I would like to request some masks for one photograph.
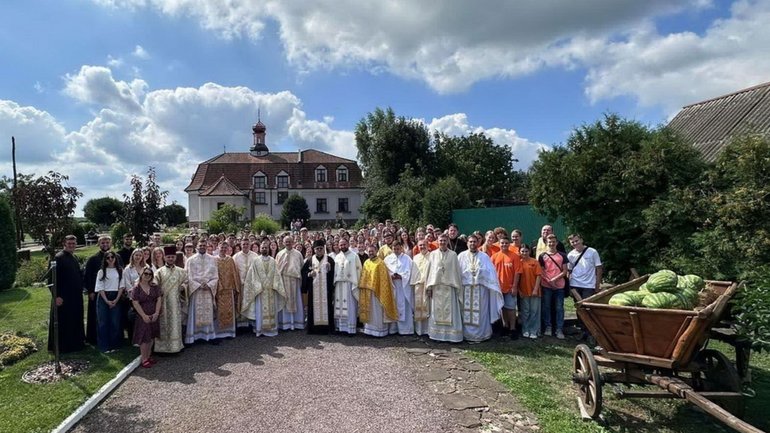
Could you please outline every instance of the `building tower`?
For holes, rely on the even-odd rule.
[[[258,109],[258,122],[252,126],[253,136],[253,143],[250,149],[250,153],[254,156],[261,157],[266,156],[269,152],[269,150],[265,143],[266,130],[266,126],[261,122],[261,117]]]

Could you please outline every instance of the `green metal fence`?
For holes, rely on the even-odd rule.
[[[452,221],[457,224],[461,233],[469,234],[477,230],[483,233],[496,227],[503,227],[509,232],[513,229],[520,229],[523,233],[523,240],[528,243],[538,238],[543,225],[550,224],[554,227],[554,233],[560,240],[564,240],[569,233],[561,220],[550,221],[544,216],[538,213],[529,205],[488,208],[459,209],[452,212]]]

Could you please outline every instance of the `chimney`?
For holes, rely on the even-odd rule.
[[[297,163],[302,163],[303,161],[302,151],[300,148],[298,151]]]

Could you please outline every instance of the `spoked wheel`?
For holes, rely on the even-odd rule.
[[[704,349],[698,353],[696,361],[702,370],[693,373],[693,386],[696,391],[704,392],[727,392],[742,393],[742,382],[735,367],[723,353],[713,349]],[[742,418],[744,414],[744,403],[743,398],[726,398],[724,399],[714,399],[714,402],[718,404],[736,416]]]
[[[597,418],[601,412],[602,404],[602,385],[601,376],[595,359],[590,349],[587,345],[581,344],[576,347],[573,358],[573,381],[578,387],[578,391],[580,399],[585,410],[591,418]]]

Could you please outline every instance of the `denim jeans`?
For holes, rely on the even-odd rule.
[[[97,347],[102,352],[119,348],[121,344],[122,335],[121,318],[121,308],[119,304],[112,308],[104,301],[99,293],[97,293]],[[111,301],[117,298],[118,291],[105,292],[106,297]]]
[[[595,287],[588,288],[578,287],[571,287],[580,295],[581,299],[585,299],[595,294]],[[584,337],[587,331],[587,330],[583,322],[578,317],[578,325],[583,331]]]
[[[556,331],[562,330],[564,322],[564,303],[565,289],[555,289],[543,287],[542,289],[543,299],[543,305],[542,316],[545,323],[546,327],[551,326],[551,305],[555,302],[556,310]]]
[[[520,316],[522,323],[522,332],[537,335],[540,330],[540,313],[541,301],[539,297],[530,296],[532,297],[520,297],[521,305]]]

